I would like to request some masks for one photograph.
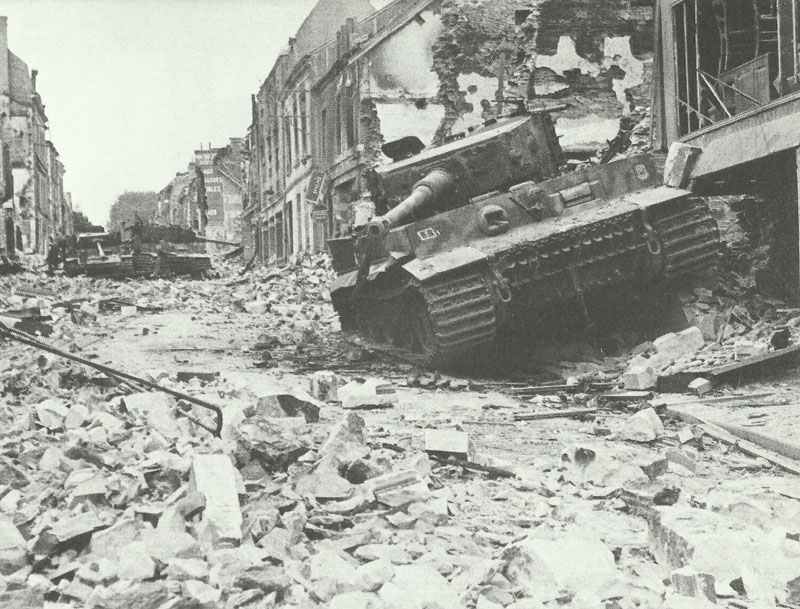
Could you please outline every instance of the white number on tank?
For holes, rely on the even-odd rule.
[[[418,237],[421,241],[425,241],[435,239],[440,235],[439,231],[432,227],[428,227],[417,232]]]
[[[640,181],[644,181],[648,179],[649,173],[647,167],[643,164],[636,164],[634,167],[635,174]]]

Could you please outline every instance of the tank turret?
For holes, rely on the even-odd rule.
[[[490,121],[466,133],[456,135],[444,144],[374,169],[366,176],[372,200],[379,215],[366,225],[357,228],[353,236],[329,240],[335,270],[340,273],[357,268],[356,258],[363,263],[364,254],[371,259],[384,255],[378,241],[390,230],[407,223],[466,205],[473,198],[487,193],[506,190],[515,184],[528,181],[540,181],[557,174],[562,158],[552,119],[548,113],[537,113]],[[391,149],[395,143],[391,142],[384,147]]]

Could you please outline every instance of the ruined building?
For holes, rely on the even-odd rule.
[[[523,2],[507,0],[384,0],[340,2],[320,0],[273,66],[252,102],[247,204],[244,215],[248,256],[257,255],[265,262],[279,262],[299,252],[323,250],[326,238],[347,232],[363,209],[364,175],[371,167],[389,160],[380,150],[383,144],[408,135],[417,137],[425,145],[444,141],[492,117],[523,98],[532,106],[566,105],[557,116],[562,145],[602,145],[618,132],[620,116],[644,113],[650,104],[653,60],[653,3],[649,0],[544,0]],[[326,20],[326,28],[310,28],[324,15],[337,17],[334,27]]]
[[[696,156],[689,175],[695,192],[708,196],[739,195],[737,212],[748,218],[747,229],[751,245],[769,252],[757,270],[758,286],[783,297],[800,298],[800,237],[798,214],[798,185],[800,181],[800,138],[797,127],[800,110],[800,19],[796,0],[658,0],[658,50],[653,116],[655,145],[662,148],[677,143],[686,145]]]
[[[202,175],[197,170],[194,163],[190,163],[187,171],[176,173],[175,177],[158,194],[158,205],[155,219],[158,224],[177,226],[190,229],[199,234],[203,234],[207,221],[206,208],[202,188]]]
[[[0,203],[3,219],[3,229],[0,233],[0,249],[10,255],[17,251],[46,252],[49,238],[71,234],[71,201],[63,187],[64,166],[56,148],[47,138],[48,121],[42,100],[36,89],[37,70],[30,71],[26,63],[8,48],[7,17],[0,17],[0,147],[3,170],[0,174]]]
[[[241,242],[241,217],[246,186],[244,170],[247,156],[244,138],[230,138],[227,146],[201,148],[194,151],[193,159],[186,172],[178,172],[168,185],[160,191],[156,221],[164,225],[171,225],[189,229],[212,240],[234,243]]]

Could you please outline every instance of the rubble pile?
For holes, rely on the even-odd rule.
[[[323,254],[304,257],[292,265],[278,269],[270,268],[255,268],[245,278],[230,282],[231,290],[228,296],[231,307],[248,313],[260,329],[261,333],[255,342],[254,347],[269,366],[274,354],[300,356],[306,364],[312,359],[327,359],[332,351],[343,350],[352,352],[353,348],[342,344],[338,317],[332,308],[328,287],[334,276],[329,257]]]
[[[723,399],[753,405],[747,394],[730,395],[720,384],[691,383],[692,398],[621,388],[623,367],[646,361],[657,378],[715,349],[702,324],[658,338],[604,372],[564,379],[562,384],[538,387],[417,372],[387,378],[341,370],[328,350],[327,369],[299,373],[293,361],[322,352],[339,339],[325,289],[330,270],[322,257],[278,270],[257,270],[242,279],[226,274],[219,281],[126,283],[43,277],[27,273],[2,278],[0,309],[7,312],[37,308],[49,344],[89,356],[94,341],[109,342],[138,320],[145,329],[180,314],[202,332],[211,332],[210,318],[223,320],[236,341],[253,333],[273,360],[267,371],[253,366],[251,345],[241,350],[235,364],[213,355],[189,372],[179,358],[137,373],[163,386],[222,406],[225,422],[218,439],[190,419],[205,416],[175,397],[119,383],[29,347],[3,342],[0,360],[0,606],[168,609],[178,607],[482,608],[598,607],[658,609],[711,606],[775,606],[797,600],[799,488],[794,478],[780,478],[795,462],[720,428],[705,411],[688,407]],[[749,311],[750,329],[733,314],[722,342],[752,340],[773,352],[791,347],[796,327],[786,318],[799,313],[777,307]],[[704,314],[721,307],[718,291],[696,293],[683,303]],[[114,360],[138,363],[136,342]],[[776,323],[790,328],[776,337]]]

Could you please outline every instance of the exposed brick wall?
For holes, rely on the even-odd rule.
[[[516,0],[444,0],[441,7],[444,30],[434,47],[434,69],[440,77],[439,101],[447,109],[438,136],[439,141],[446,136],[464,113],[473,111],[458,83],[458,76],[471,73],[487,77],[504,76],[504,96],[541,96],[552,97],[571,105],[565,116],[572,118],[594,114],[607,118],[619,116],[649,104],[653,46],[653,8],[631,0],[543,0],[523,2]],[[629,38],[628,51],[618,57],[616,48]],[[568,38],[568,52],[563,58],[555,55],[564,51],[559,43]],[[550,67],[536,69],[538,64],[560,64],[562,69],[555,71]],[[616,40],[614,52],[609,52],[606,46],[608,40]]]

